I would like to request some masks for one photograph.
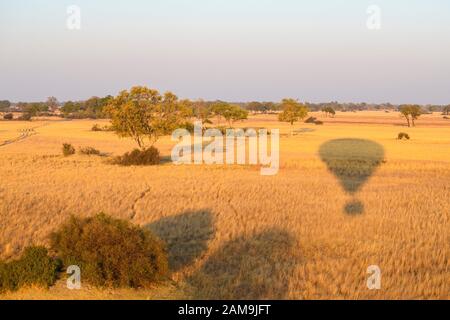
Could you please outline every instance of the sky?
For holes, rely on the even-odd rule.
[[[450,0],[161,0],[0,0],[0,100],[23,101],[39,101],[55,95],[60,101],[86,99],[92,96],[116,95],[120,91],[135,85],[144,85],[163,91],[169,90],[184,98],[214,100],[218,99],[237,102],[252,101],[276,101],[289,97],[309,102],[339,101],[348,102],[450,104]],[[80,8],[80,30],[67,28],[68,19],[67,6],[75,5]],[[374,4],[380,9],[379,29],[368,28],[367,24],[374,16],[366,10]]]

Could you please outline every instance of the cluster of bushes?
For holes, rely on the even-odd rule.
[[[152,165],[156,165],[160,164],[160,154],[158,149],[153,146],[142,150],[140,149],[135,149],[132,151],[116,157],[112,159],[111,163],[124,166],[137,166]],[[82,147],[77,150],[80,155],[97,156],[101,156],[105,155],[100,151],[92,147]],[[62,152],[65,157],[73,156],[76,152],[75,147],[69,143],[64,143],[62,147]]]
[[[126,166],[130,166],[134,165],[138,166],[147,165],[158,165],[160,162],[160,155],[159,150],[154,147],[151,147],[144,150],[136,149],[130,152],[128,152],[121,156],[115,157],[112,162],[115,164]]]
[[[49,287],[55,283],[58,277],[58,273],[72,265],[80,267],[82,281],[94,285],[104,287],[130,287],[134,288],[145,287],[166,279],[168,275],[168,261],[165,246],[160,240],[148,231],[133,225],[127,221],[112,218],[104,214],[100,214],[93,217],[85,218],[71,217],[69,221],[50,235],[51,250],[55,256],[49,256],[46,247],[31,247],[26,249],[22,257],[18,260],[6,263],[0,261],[0,292],[19,290],[21,287],[34,286]]]
[[[94,124],[92,128],[91,127],[91,131],[96,131],[96,132],[100,131],[111,132],[109,131],[114,131],[114,129],[110,126],[106,126],[108,125],[102,126],[102,127],[97,124]]]
[[[80,149],[79,147],[78,153],[82,155],[97,155],[99,156],[103,154],[98,150],[92,147],[81,147]],[[64,143],[62,148],[62,152],[65,157],[67,157],[75,154],[77,152],[76,151],[72,144],[66,143]]]
[[[14,119],[14,117],[13,113],[8,113],[3,116],[4,121],[5,120],[12,121],[12,120],[23,121],[31,121],[32,117],[33,116],[29,113],[24,113],[20,116],[18,118]]]

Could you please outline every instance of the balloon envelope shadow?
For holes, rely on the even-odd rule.
[[[355,195],[373,174],[379,165],[383,162],[385,153],[383,147],[379,144],[373,141],[361,139],[339,139],[326,142],[320,148],[319,153],[323,162],[325,162],[328,168],[338,179],[346,192],[353,196]],[[349,214],[361,214],[364,209],[364,205],[359,201],[354,199],[345,206],[345,212]]]

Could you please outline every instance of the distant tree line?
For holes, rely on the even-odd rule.
[[[112,101],[113,97],[111,96],[107,96],[105,97],[92,97],[88,100],[75,102],[71,101],[65,102],[61,108],[61,111],[66,118],[78,119],[89,118],[93,119],[104,118],[108,117],[104,110],[107,105]]]
[[[0,101],[0,112],[17,111],[26,113],[32,116],[59,114],[67,118],[79,119],[84,118],[96,119],[109,117],[105,110],[114,97],[109,95],[105,97],[97,97],[95,96],[83,101],[68,101],[61,103],[54,97],[50,97],[44,102],[24,102],[12,103],[7,100]],[[257,101],[245,102],[208,101],[198,100],[194,101],[184,100],[188,101],[193,115],[207,124],[214,117],[219,123],[224,121],[231,125],[235,122],[244,119],[248,116],[248,112],[267,114],[274,113],[279,114],[285,109],[285,102],[261,102]],[[374,104],[362,102],[360,103],[340,103],[336,101],[322,103],[314,103],[304,102],[303,104],[310,112],[324,112],[327,117],[329,116],[333,117],[337,112],[354,112],[367,110],[391,112],[396,111],[400,112],[405,105],[396,105],[389,103]],[[450,115],[450,105],[414,105],[419,107],[421,114],[436,112],[441,112],[445,115]],[[412,126],[414,120],[410,113],[408,117]]]

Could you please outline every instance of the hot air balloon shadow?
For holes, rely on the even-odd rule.
[[[384,160],[384,148],[379,144],[370,140],[356,139],[338,139],[326,142],[320,148],[319,153],[322,160],[326,164],[328,168],[339,180],[344,190],[352,196],[352,200],[347,203],[344,209],[347,214],[361,214],[365,211],[363,203],[355,198],[355,195],[373,174],[377,168]]]

